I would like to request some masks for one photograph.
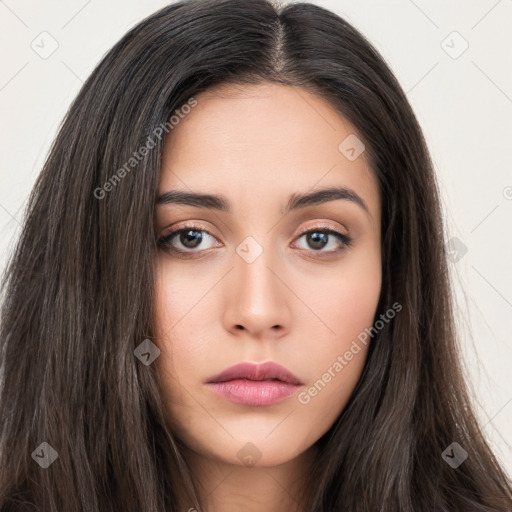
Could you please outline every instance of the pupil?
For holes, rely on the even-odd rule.
[[[314,233],[310,233],[308,236],[308,242],[312,247],[316,249],[320,249],[324,247],[327,243],[327,236],[329,236],[325,233],[321,233],[315,232]]]
[[[201,243],[202,239],[202,235],[199,231],[193,230],[188,230],[188,231],[181,233],[180,240],[183,245],[188,248],[195,248]]]

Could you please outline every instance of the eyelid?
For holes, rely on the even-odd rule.
[[[161,237],[161,240],[172,234],[176,234],[178,231],[185,230],[195,230],[202,231],[213,237],[217,239],[220,238],[214,234],[213,230],[206,226],[200,221],[188,220],[190,221],[185,221],[179,222],[170,226],[166,229],[164,233]]]
[[[327,229],[339,232],[344,235],[348,237],[350,235],[346,229],[341,229],[325,221],[317,221],[317,222],[305,227],[300,229],[296,236],[297,237],[309,232],[313,230]]]

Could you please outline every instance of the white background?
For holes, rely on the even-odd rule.
[[[455,1],[397,0],[382,2],[365,0],[321,1],[312,2],[338,13],[364,33],[386,59],[402,85],[419,119],[430,147],[438,175],[449,238],[457,237],[468,249],[459,261],[450,263],[454,278],[462,345],[474,398],[482,404],[477,410],[485,433],[498,456],[512,475],[512,389],[510,375],[512,360],[512,176],[511,172],[512,98],[512,0]],[[125,32],[142,19],[169,2],[154,0],[67,0],[0,0],[0,134],[0,270],[4,269],[13,242],[22,229],[23,212],[30,191],[59,125],[72,99],[100,59]],[[50,49],[52,44],[59,45],[53,53],[43,60],[32,46]]]

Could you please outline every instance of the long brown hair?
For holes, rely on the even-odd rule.
[[[512,484],[489,447],[477,423],[460,367],[438,189],[425,140],[404,92],[379,53],[356,29],[334,13],[312,4],[296,3],[279,7],[266,0],[189,0],[171,4],[137,24],[110,50],[89,77],[68,112],[30,196],[22,232],[3,277],[0,341],[0,505],[3,511],[178,511],[178,491],[187,493],[191,508],[202,509],[178,441],[166,427],[157,373],[134,356],[134,349],[153,334],[153,257],[157,249],[153,218],[164,138],[173,136],[171,118],[198,93],[216,84],[272,82],[303,87],[326,99],[362,133],[382,197],[382,290],[376,317],[398,302],[403,310],[371,340],[366,365],[351,399],[329,431],[318,440],[319,456],[308,474],[312,486],[305,509],[309,512],[348,511],[503,511],[512,508]],[[442,456],[456,442],[469,456],[455,468]]]

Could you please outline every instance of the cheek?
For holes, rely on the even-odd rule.
[[[367,271],[349,273],[337,282],[336,286],[331,287],[324,307],[329,316],[337,337],[345,341],[349,338],[355,337],[363,330],[371,325],[374,319],[381,290],[380,272],[376,269],[367,269]]]
[[[200,328],[188,320],[197,313],[196,311],[201,305],[201,297],[205,295],[204,285],[201,280],[194,282],[194,286],[190,286],[191,280],[187,282],[174,273],[174,266],[157,263],[155,270],[155,289],[154,316],[153,322],[155,338],[154,342],[160,350],[160,355],[155,361],[167,405],[184,403],[185,397],[182,392],[187,386],[190,375],[194,375],[194,363],[197,359],[200,345]]]
[[[163,258],[156,263],[155,278],[154,327],[156,339],[162,346],[163,350],[168,352],[172,350],[176,358],[188,354],[192,356],[199,351],[206,334],[202,326],[207,325],[214,316],[211,299],[214,293],[213,288],[218,284],[219,278],[216,273],[204,273],[198,278],[197,271],[191,268],[186,272],[177,265],[172,265]],[[183,358],[185,365],[193,359]]]
[[[299,403],[310,410],[313,423],[322,431],[330,425],[340,413],[348,401],[360,377],[365,361],[371,339],[368,333],[373,324],[381,289],[381,269],[378,253],[368,253],[368,257],[355,257],[335,271],[329,279],[322,281],[321,293],[309,294],[309,304],[313,304],[312,309],[321,312],[321,320],[330,330],[319,342],[311,343],[308,349],[310,365],[307,386],[299,396]],[[309,280],[305,285],[309,290],[313,289]]]
[[[359,251],[348,254],[340,264],[328,270],[324,268],[317,272],[310,272],[306,280],[303,275],[296,277],[296,286],[301,297],[307,297],[307,304],[328,329],[322,329],[324,339],[328,341],[327,345],[336,350],[342,350],[346,344],[350,345],[350,341],[366,328],[372,325],[376,312],[381,290],[381,267],[380,254],[378,250]]]

